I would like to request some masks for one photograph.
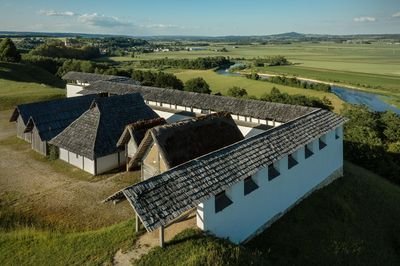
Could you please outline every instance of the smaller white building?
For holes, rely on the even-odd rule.
[[[60,159],[94,175],[100,174],[119,167],[125,165],[125,153],[124,148],[117,148],[117,142],[123,131],[126,125],[139,121],[158,118],[158,115],[149,107],[145,104],[143,98],[137,93],[118,96],[98,98],[94,100],[90,108],[54,138],[49,143],[60,148]]]

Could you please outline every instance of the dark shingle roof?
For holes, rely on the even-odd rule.
[[[104,92],[115,94],[122,94],[136,92],[141,93],[144,99],[148,101],[155,101],[177,105],[186,106],[202,109],[211,110],[218,112],[223,111],[261,119],[272,120],[283,122],[287,122],[298,117],[306,114],[316,109],[316,108],[268,102],[256,100],[240,99],[231,97],[202,94],[162,88],[150,87],[135,85],[123,84],[107,81],[99,81],[93,83],[85,88],[86,94],[90,91],[99,93]]]
[[[167,224],[184,212],[195,207],[200,203],[221,192],[241,180],[256,173],[260,168],[265,167],[280,159],[285,155],[289,154],[345,122],[345,118],[325,110],[316,110],[311,113],[255,136],[180,165],[165,172],[123,190],[124,194],[133,207],[148,231],[154,230],[160,226]]]
[[[85,83],[90,83],[98,81],[110,81],[122,83],[133,84],[140,84],[139,82],[127,77],[99,74],[93,73],[89,73],[70,71],[63,76],[62,79],[67,80],[78,80]]]
[[[136,93],[112,97],[98,98],[93,102],[89,110],[84,113],[69,126],[52,140],[50,143],[91,159],[100,157],[117,152],[116,144],[126,125],[141,120],[157,118],[158,116],[152,109],[145,104],[140,94]]]
[[[163,118],[156,118],[154,119],[137,121],[137,122],[127,125],[124,130],[120,138],[117,143],[117,147],[120,147],[124,145],[129,142],[129,141],[132,137],[137,146],[139,146],[145,135],[148,129],[161,125],[166,124],[166,120]]]
[[[88,96],[68,98],[24,104],[18,105],[15,109],[11,118],[10,121],[16,121],[19,115],[21,116],[26,126],[25,132],[31,131],[35,124],[37,128],[42,141],[48,141],[58,134],[89,108],[95,97],[94,95]]]
[[[168,168],[171,168],[195,158],[219,149],[244,139],[243,135],[233,120],[229,113],[222,112],[190,119],[183,120],[172,124],[168,124],[152,128],[147,133],[157,145]],[[142,149],[146,150],[148,147],[140,147],[138,153]]]

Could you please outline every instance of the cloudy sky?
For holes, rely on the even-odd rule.
[[[189,0],[147,1],[125,0],[54,0],[50,1],[36,0],[0,0],[0,31],[31,31],[123,34],[136,36],[147,35],[205,35],[209,36],[228,35],[262,35],[295,31],[303,33],[338,34],[389,33],[400,33],[400,0],[290,0],[246,0],[199,0],[195,1]]]

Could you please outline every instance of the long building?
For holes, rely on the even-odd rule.
[[[347,120],[336,114],[322,109],[219,96],[194,93],[100,80],[86,85],[76,95],[98,94],[119,95],[136,92],[141,94],[147,104],[161,117],[170,122],[174,122],[192,117],[219,112],[229,112],[245,138],[196,158],[190,159],[154,175],[141,182],[128,187],[111,196],[106,200],[116,200],[125,197],[130,203],[137,217],[136,222],[140,221],[148,231],[160,230],[160,245],[163,245],[164,228],[187,211],[196,210],[198,227],[219,237],[226,238],[236,243],[244,243],[270,225],[299,202],[314,191],[328,184],[343,174],[343,125]]]

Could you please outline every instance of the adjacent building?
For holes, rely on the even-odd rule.
[[[117,96],[96,98],[92,103],[89,109],[85,112],[53,139],[49,142],[59,148],[60,159],[94,175],[100,174],[124,165],[125,163],[125,152],[123,148],[118,148],[117,143],[126,125],[142,120],[154,119],[159,117],[151,108],[146,105],[140,94],[134,93]]]
[[[88,95],[88,96],[73,98],[66,98],[54,100],[31,103],[18,105],[15,109],[10,119],[11,122],[16,122],[17,130],[17,136],[32,144],[32,149],[44,155],[48,155],[49,151],[49,147],[48,142],[63,130],[88,109],[93,101],[97,97],[94,95]]]

